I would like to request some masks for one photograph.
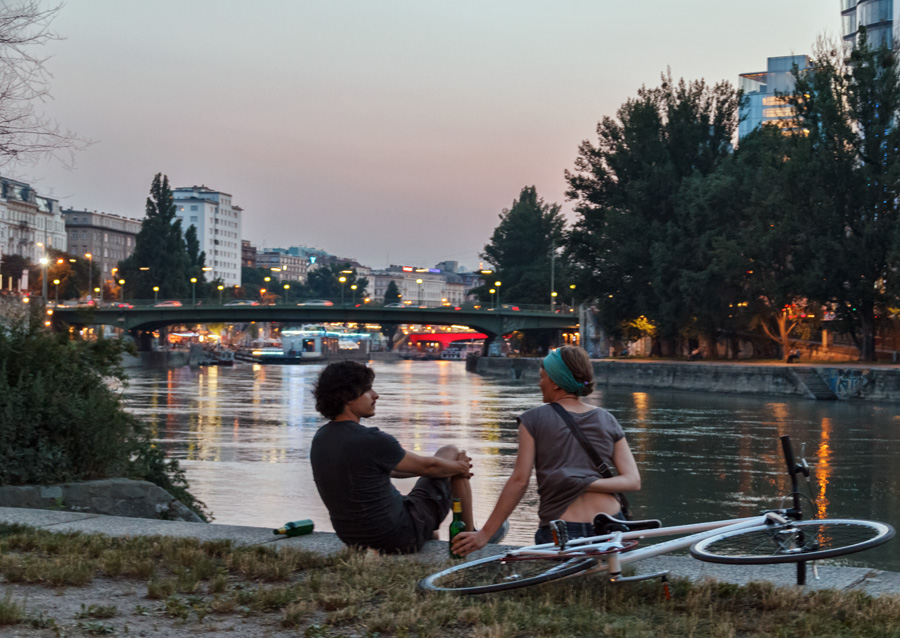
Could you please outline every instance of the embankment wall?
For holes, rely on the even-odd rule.
[[[737,363],[613,360],[595,360],[593,364],[596,384],[600,386],[621,387],[779,396],[812,397],[802,378],[802,373],[812,371],[824,380],[840,378],[854,379],[851,390],[845,398],[849,400],[868,400],[900,403],[900,366],[867,367],[860,365],[849,366],[783,365],[748,364]],[[536,382],[539,376],[541,358],[474,357],[467,361],[467,369],[480,374]]]

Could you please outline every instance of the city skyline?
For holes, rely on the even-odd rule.
[[[173,187],[201,185],[228,193],[244,211],[243,236],[261,249],[305,244],[379,269],[392,263],[426,265],[449,259],[473,269],[499,218],[526,185],[534,185],[545,201],[561,204],[571,222],[571,205],[565,201],[563,171],[572,167],[581,140],[593,140],[597,121],[614,113],[643,84],[655,87],[668,67],[676,78],[737,82],[739,74],[763,68],[768,57],[809,53],[818,35],[840,36],[840,3],[802,0],[790,3],[756,2],[751,12],[735,3],[679,3],[531,2],[445,5],[416,2],[270,2],[250,10],[244,3],[198,1],[186,5],[168,0],[144,6],[105,0],[64,5],[52,27],[63,39],[46,46],[54,101],[41,107],[64,127],[95,143],[77,154],[73,170],[46,161],[32,167],[13,167],[12,176],[31,181],[41,194],[60,199],[60,205],[140,218],[154,173],[166,173]]]

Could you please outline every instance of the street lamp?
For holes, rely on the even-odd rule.
[[[345,276],[342,276],[338,279],[341,285],[341,306],[345,305],[344,304],[344,285],[347,279]]]
[[[351,284],[352,296],[352,303],[355,307],[355,293],[358,287],[357,284],[353,284],[352,286]]]
[[[57,306],[58,304],[58,288],[60,283],[60,279],[54,279],[53,282],[56,287],[55,294],[55,302]]]
[[[576,285],[572,284],[569,286],[572,292],[572,305],[571,312],[574,312],[575,308],[575,291]]]
[[[97,303],[102,303],[102,289],[98,287],[96,287],[95,289],[94,287],[94,292],[98,294],[99,298]]]
[[[126,283],[124,279],[120,279],[119,278],[118,283],[120,286],[120,297],[122,302],[124,303],[124,287],[125,283]]]
[[[558,294],[556,291],[552,291],[551,294],[551,312],[555,312],[555,310],[556,298]]]
[[[196,305],[196,286],[197,278],[193,277],[189,280],[192,284],[192,305]]]
[[[495,281],[495,285],[497,292],[496,304],[498,309],[499,309],[500,305],[500,286],[502,285],[501,281]]]
[[[221,285],[218,285],[219,295],[220,305],[224,304],[223,303],[223,295],[224,285],[219,284]]]
[[[422,288],[423,280],[421,279],[417,279],[416,282],[418,286],[418,305],[421,306],[422,304]]]
[[[49,260],[45,257],[41,257],[39,261],[40,261],[42,268],[42,302],[46,303],[48,292],[47,270],[48,262]]]
[[[289,295],[290,285],[286,282],[283,286],[285,293],[285,297],[284,299],[285,303],[289,303]]]
[[[496,306],[495,300],[495,296],[496,290],[492,287],[489,291],[492,296],[491,299],[491,306],[495,308]]]
[[[153,286],[154,298],[154,304],[156,304],[158,299],[159,286]]]
[[[92,295],[91,295],[93,287],[92,282],[92,253],[85,253],[85,257],[89,260],[89,276],[88,297],[88,301],[92,300]]]

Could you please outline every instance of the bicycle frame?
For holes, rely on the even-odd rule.
[[[770,522],[784,522],[785,518],[774,512],[768,512],[759,516],[737,519],[731,519],[629,532],[618,532],[604,535],[574,539],[569,542],[566,550],[552,549],[556,546],[551,543],[526,547],[506,552],[508,556],[531,555],[576,555],[587,550],[613,550],[599,561],[598,566],[588,571],[593,572],[607,570],[611,580],[620,580],[621,570],[625,565],[671,552],[688,548],[697,542],[711,536],[725,532],[764,525]],[[678,538],[625,552],[615,551],[623,540],[637,540],[667,536],[680,536]]]

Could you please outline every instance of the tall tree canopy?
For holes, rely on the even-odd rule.
[[[119,264],[117,279],[124,279],[129,298],[154,298],[153,286],[159,286],[158,297],[187,298],[191,291],[190,277],[197,277],[202,282],[202,270],[191,261],[182,230],[181,221],[176,215],[176,210],[167,176],[158,173],[154,178],[146,204],[146,215],[136,239],[134,253]],[[199,269],[199,276],[193,273],[192,267]]]
[[[484,248],[481,257],[492,264],[496,270],[485,288],[493,287],[494,281],[501,281],[502,299],[521,304],[549,304],[551,288],[551,261],[554,250],[563,244],[565,222],[558,205],[545,203],[538,195],[534,186],[527,186],[522,189],[519,196],[509,209],[504,209],[500,215],[500,222],[493,232],[490,242]]]
[[[739,93],[727,81],[711,86],[702,81],[674,81],[669,74],[658,88],[641,87],[636,98],[628,100],[617,112],[617,118],[605,117],[597,126],[597,144],[585,140],[580,146],[573,171],[566,171],[567,196],[575,202],[576,222],[571,232],[567,253],[577,273],[579,290],[597,299],[606,328],[616,332],[623,322],[645,315],[656,326],[661,337],[672,338],[691,320],[692,310],[676,282],[684,269],[696,269],[695,234],[703,220],[679,215],[679,195],[688,178],[710,174],[729,154],[737,123]]]
[[[809,245],[817,264],[814,271],[823,274],[808,281],[807,294],[821,302],[832,302],[859,346],[861,360],[875,360],[875,321],[899,291],[897,245],[900,234],[898,215],[900,188],[900,77],[896,53],[889,49],[870,47],[863,27],[856,45],[847,56],[840,46],[819,45],[810,70],[797,74],[796,90],[788,100],[797,111],[801,130],[794,139],[805,152],[805,174],[815,187],[807,221],[812,231]]]

